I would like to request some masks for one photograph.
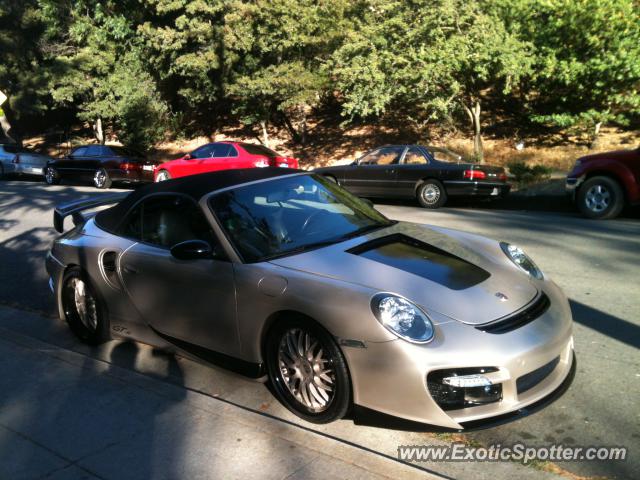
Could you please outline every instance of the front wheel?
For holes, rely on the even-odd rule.
[[[589,218],[596,219],[607,219],[616,217],[622,210],[624,206],[624,194],[619,184],[611,178],[602,176],[597,176],[586,180],[580,188],[576,198],[578,207],[583,215]]]
[[[417,188],[417,200],[422,207],[432,209],[437,209],[444,205],[447,199],[447,195],[444,186],[437,180],[430,179],[425,181]]]
[[[45,172],[45,182],[50,185],[56,185],[60,183],[60,177],[56,170],[54,168],[50,167],[46,167]]]
[[[101,168],[96,171],[94,175],[93,182],[95,187],[101,189],[106,189],[111,187],[112,181],[107,172],[104,168]]]
[[[343,418],[351,405],[351,384],[347,366],[341,351],[332,336],[321,327],[306,318],[286,320],[272,328],[267,337],[265,348],[265,360],[270,381],[277,397],[286,408],[305,420],[315,423],[327,423]]]

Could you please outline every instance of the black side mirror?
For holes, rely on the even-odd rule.
[[[195,239],[181,242],[173,246],[170,251],[173,257],[180,260],[209,259],[213,257],[213,251],[209,243],[202,240]]]

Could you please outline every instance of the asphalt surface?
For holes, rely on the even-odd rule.
[[[487,430],[464,434],[467,440],[483,444],[499,443],[505,445],[521,442],[534,446],[551,444],[590,446],[627,446],[630,457],[624,462],[567,462],[558,466],[576,475],[633,478],[640,467],[640,412],[638,396],[640,389],[640,281],[637,274],[640,261],[640,222],[635,210],[618,220],[602,222],[589,221],[573,213],[564,200],[547,199],[542,206],[531,199],[532,211],[504,209],[521,208],[529,203],[521,200],[512,204],[474,206],[462,203],[436,211],[427,211],[411,204],[389,203],[376,206],[391,218],[466,230],[520,245],[531,255],[546,274],[562,287],[570,299],[575,321],[574,332],[578,369],[574,383],[565,395],[542,411],[517,421]],[[4,181],[0,186],[0,304],[53,316],[54,310],[49,294],[43,256],[55,233],[52,228],[52,209],[55,204],[104,193],[91,188],[69,185],[50,187],[34,182]],[[118,356],[79,345],[58,321],[51,318],[47,324],[13,321],[1,326],[92,356],[105,355],[114,363],[153,373],[170,371],[165,380],[216,395],[241,406],[291,421],[298,422],[281,408],[264,387],[219,370],[189,364],[187,376],[183,359],[177,359],[183,367],[180,372],[171,374],[167,359],[135,346],[123,347]],[[366,426],[356,426],[349,420],[317,429],[393,456],[398,445],[432,443],[443,439],[430,433],[403,431],[402,427],[374,419]],[[514,475],[510,465],[486,465],[485,469],[475,464],[473,478],[500,478]],[[437,464],[438,472],[465,478],[468,466],[457,464]],[[515,475],[539,477],[541,472],[528,467]],[[503,476],[495,469],[502,468]]]

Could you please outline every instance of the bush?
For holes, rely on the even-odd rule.
[[[549,179],[552,169],[549,167],[542,165],[536,165],[530,166],[521,161],[508,163],[509,172],[515,177],[515,182],[521,185],[526,185],[540,182]]]

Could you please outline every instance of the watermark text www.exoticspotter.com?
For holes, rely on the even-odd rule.
[[[494,444],[487,447],[471,446],[458,442],[446,446],[406,445],[398,447],[398,459],[408,462],[489,462],[514,461],[526,464],[536,461],[550,461],[554,462],[571,461],[624,461],[627,457],[627,448],[619,446],[567,446],[560,444],[541,446],[530,446],[520,443],[509,445]]]

